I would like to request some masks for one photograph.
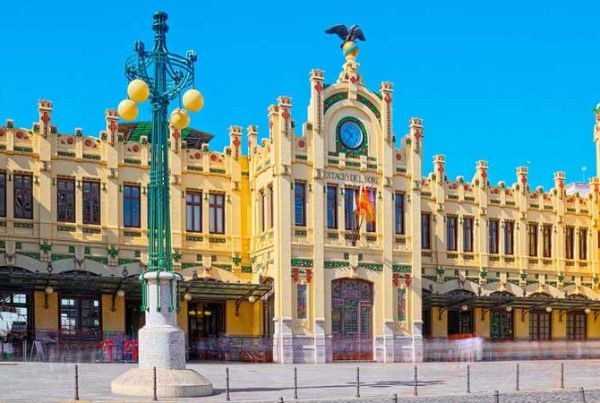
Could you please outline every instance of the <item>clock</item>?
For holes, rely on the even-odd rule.
[[[349,149],[354,150],[358,149],[363,143],[365,136],[364,130],[361,123],[357,120],[353,118],[345,118],[338,124],[337,133],[339,139],[343,145],[345,147]]]

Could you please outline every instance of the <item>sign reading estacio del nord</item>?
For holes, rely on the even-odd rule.
[[[377,185],[379,182],[379,177],[375,176],[352,173],[339,172],[329,171],[321,171],[323,179],[331,179],[340,181],[357,183],[361,184],[372,185]]]

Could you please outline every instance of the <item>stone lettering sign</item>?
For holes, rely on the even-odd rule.
[[[377,185],[379,182],[379,177],[367,175],[351,173],[336,172],[330,171],[322,171],[323,179],[332,179],[340,181],[351,182],[369,185]]]

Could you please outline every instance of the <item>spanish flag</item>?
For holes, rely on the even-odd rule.
[[[364,185],[360,191],[360,193],[356,213],[358,216],[362,216],[368,221],[373,221],[375,218],[375,210],[371,196],[373,196],[368,193],[372,193],[372,191],[368,191]]]

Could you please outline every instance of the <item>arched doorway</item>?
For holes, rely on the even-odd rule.
[[[349,360],[373,360],[372,308],[373,302],[373,289],[371,283],[363,280],[340,279],[332,281],[332,348],[334,361]]]

